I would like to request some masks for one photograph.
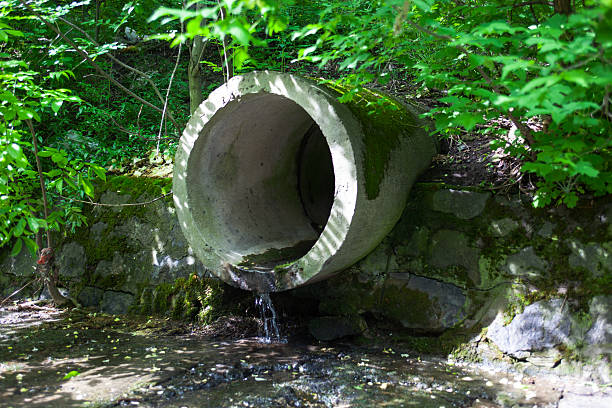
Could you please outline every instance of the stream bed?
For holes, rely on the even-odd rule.
[[[397,347],[355,345],[349,342],[324,344],[308,338],[292,339],[285,343],[264,343],[255,338],[219,340],[204,335],[191,326],[164,319],[103,315],[78,311],[65,312],[43,307],[32,308],[14,306],[0,310],[0,407],[370,407],[612,407],[612,389],[570,378],[542,375],[530,376],[514,372],[503,366],[452,362],[444,358],[422,355]]]

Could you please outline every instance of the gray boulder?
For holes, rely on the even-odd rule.
[[[500,315],[488,328],[488,336],[497,346],[503,352],[518,358],[525,358],[530,352],[544,350],[565,343],[569,343],[572,321],[567,305],[563,305],[563,299],[553,299],[555,300],[537,302],[526,307],[523,313],[516,315],[511,323],[505,326],[503,324],[503,319]]]
[[[585,339],[588,344],[608,344],[612,343],[612,296],[598,296],[593,298],[590,304],[590,313],[593,319],[593,324],[586,334]]]
[[[114,314],[125,314],[133,303],[134,297],[133,295],[127,293],[114,291],[106,291],[103,296],[100,309],[105,313]]]
[[[481,193],[469,191],[448,189],[436,191],[433,197],[433,210],[452,214],[461,219],[471,219],[481,214],[486,206],[487,201],[491,193]]]

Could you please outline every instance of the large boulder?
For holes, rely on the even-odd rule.
[[[551,348],[561,344],[570,344],[570,335],[572,327],[572,319],[568,308],[560,298],[547,301],[540,301],[527,306],[522,313],[516,315],[510,324],[504,326],[503,317],[501,313],[488,328],[487,336],[493,341],[502,352],[517,358],[525,358],[532,352]]]

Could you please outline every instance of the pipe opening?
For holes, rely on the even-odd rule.
[[[196,226],[207,232],[206,241],[226,263],[268,268],[300,258],[312,248],[327,223],[334,200],[335,180],[331,154],[327,141],[318,126],[305,110],[292,100],[275,94],[260,93],[246,95],[227,104],[225,108],[217,111],[201,132],[189,160],[190,170],[186,177],[188,200]]]

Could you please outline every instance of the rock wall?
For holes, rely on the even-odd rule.
[[[577,356],[609,361],[612,343],[612,199],[608,197],[587,202],[572,211],[564,208],[537,210],[517,196],[494,195],[489,192],[451,188],[445,185],[420,183],[415,186],[401,220],[389,236],[367,257],[335,278],[291,291],[283,296],[306,298],[318,305],[319,320],[309,325],[324,338],[330,337],[319,323],[333,321],[336,328],[345,317],[347,327],[363,330],[366,322],[384,322],[405,328],[412,335],[440,335],[447,339],[460,334],[461,339],[479,339],[479,347],[488,344],[495,352],[513,359],[552,367]],[[144,206],[100,207],[84,208],[89,223],[64,239],[57,258],[61,283],[83,306],[94,307],[107,313],[178,311],[176,317],[193,317],[192,302],[201,302],[202,296],[188,293],[192,289],[204,290],[212,300],[222,284],[194,283],[193,279],[206,277],[206,270],[192,254],[179,228],[172,203],[170,197]],[[121,204],[149,200],[170,188],[171,180],[117,177],[98,189],[98,201],[107,204]],[[5,296],[32,279],[34,260],[25,252],[16,258],[0,257],[0,293]]]
[[[150,297],[151,292],[162,284],[173,284],[179,277],[184,279],[194,274],[204,277],[205,271],[202,265],[192,254],[183,236],[177,221],[171,197],[155,201],[144,206],[115,206],[129,203],[146,202],[171,189],[171,179],[158,179],[114,177],[106,184],[97,188],[97,201],[108,206],[87,206],[83,209],[89,224],[63,238],[63,243],[56,252],[56,264],[59,269],[60,285],[69,290],[70,295],[85,307],[93,307],[108,313],[125,313],[139,306],[142,298]],[[16,258],[5,257],[0,263],[0,288],[5,297],[21,283],[33,277],[34,260],[30,254],[24,251]]]
[[[480,350],[466,350],[473,354],[502,355],[537,366],[557,367],[562,361],[564,370],[576,369],[568,362],[572,360],[598,361],[590,366],[596,377],[610,382],[610,360],[612,346],[612,197],[587,202],[575,209],[534,209],[518,196],[493,195],[489,192],[454,189],[443,184],[416,184],[401,220],[390,235],[373,252],[343,275],[302,291],[318,298],[320,314],[334,316],[370,316],[399,324],[415,335],[444,334],[427,346],[439,347],[450,346],[448,351],[465,352],[466,342]]]

